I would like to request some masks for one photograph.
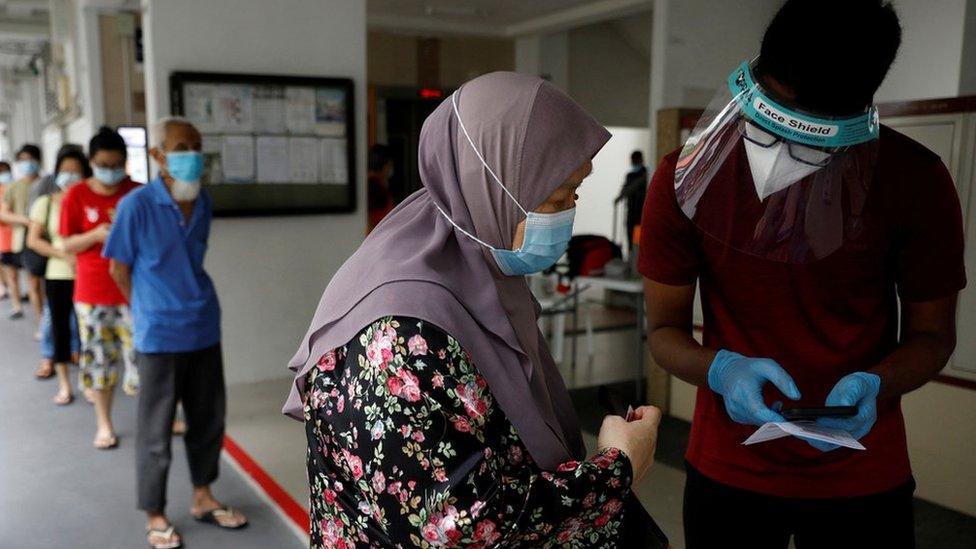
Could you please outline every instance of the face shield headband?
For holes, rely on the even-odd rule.
[[[675,198],[683,213],[706,235],[748,255],[789,263],[805,263],[826,257],[863,233],[864,209],[874,170],[880,132],[876,108],[871,107],[854,117],[833,118],[802,112],[770,97],[755,80],[749,64],[741,63],[723,83],[686,140],[676,161],[674,180]]]

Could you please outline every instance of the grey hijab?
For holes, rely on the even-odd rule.
[[[460,127],[452,98],[469,136],[486,162],[522,207],[531,212],[610,139],[609,133],[561,91],[537,77],[498,71],[467,82],[431,114],[422,128],[419,150],[420,175],[425,187],[407,198],[371,234],[339,270],[324,292],[310,327],[288,368],[297,374],[283,413],[300,420],[304,417],[305,375],[323,353],[344,345],[372,321],[391,315],[414,317],[436,325],[454,337],[469,353],[494,397],[536,462],[544,469],[555,469],[562,461],[584,458],[585,452],[578,423],[569,395],[537,324],[539,309],[524,278],[501,275],[488,250],[454,228],[444,215],[481,240],[498,248],[511,249],[516,226],[525,216],[501,186],[493,180]]]

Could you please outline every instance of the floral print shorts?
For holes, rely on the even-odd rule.
[[[134,354],[131,333],[131,319],[128,306],[122,305],[116,306],[94,305],[80,302],[75,304],[76,315],[78,320],[81,349],[79,360],[80,372],[80,387],[87,389],[111,389],[118,383],[120,372],[123,378],[123,390],[130,395],[136,395],[138,388],[138,374],[134,362]]]

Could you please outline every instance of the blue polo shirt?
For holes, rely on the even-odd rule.
[[[145,186],[130,193],[119,203],[109,236],[103,249],[103,256],[131,266],[131,306],[135,348],[141,353],[169,353],[194,351],[212,346],[220,341],[220,308],[213,284],[203,267],[212,216],[211,200],[204,190],[196,200],[188,223],[162,180],[157,178]]]

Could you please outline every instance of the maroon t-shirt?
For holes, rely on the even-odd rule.
[[[948,297],[965,287],[963,230],[959,200],[950,175],[936,154],[890,128],[882,127],[875,175],[864,206],[864,231],[837,251],[821,260],[801,265],[776,262],[747,255],[703,233],[681,211],[675,199],[674,174],[677,151],[664,157],[653,178],[643,212],[639,270],[646,278],[668,285],[689,285],[699,280],[704,319],[704,343],[707,347],[774,359],[793,377],[802,394],[799,406],[821,406],[835,383],[844,375],[874,367],[897,346],[898,298],[914,303]],[[793,437],[747,446],[741,444],[757,427],[734,423],[727,415],[722,397],[707,387],[699,387],[686,459],[706,476],[727,485],[775,496],[812,498],[857,496],[888,490],[908,480],[910,469],[900,398],[878,402],[878,420],[862,441],[867,451],[840,449],[824,453]],[[727,197],[728,216],[739,216],[734,225],[749,226],[762,213],[742,147],[732,152],[707,192]],[[778,400],[789,401],[768,383],[764,395],[768,403]]]

